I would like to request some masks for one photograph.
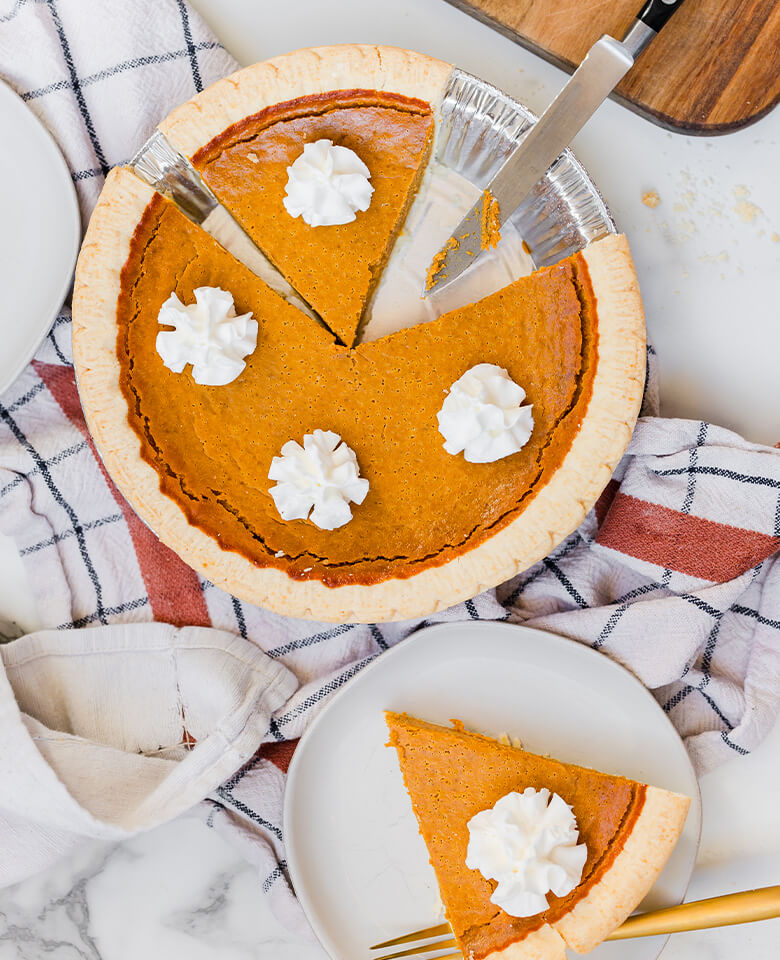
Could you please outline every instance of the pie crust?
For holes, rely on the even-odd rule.
[[[435,108],[440,102],[453,68],[451,64],[408,50],[387,46],[344,44],[303,49],[250,66],[216,82],[194,98],[173,111],[157,127],[180,152],[191,157],[229,127],[266,108],[284,102],[336,90],[388,91],[405,97],[427,101]]]
[[[291,616],[346,622],[399,620],[427,614],[451,606],[505,580],[540,559],[577,526],[600,494],[629,441],[644,388],[645,350],[643,313],[633,265],[625,238],[611,235],[583,250],[598,308],[598,362],[586,417],[556,472],[517,518],[482,543],[442,565],[374,583],[328,586],[317,580],[295,579],[280,569],[257,566],[239,553],[223,550],[216,539],[189,523],[180,506],[161,492],[159,474],[140,455],[138,437],[128,422],[126,402],[119,388],[116,308],[121,289],[121,272],[129,254],[133,233],[155,192],[126,169],[112,170],[87,232],[78,265],[73,308],[74,358],[87,423],[110,473],[135,510],[164,542],[211,581],[245,600]],[[438,104],[452,68],[436,60],[392,48],[350,45],[301,51],[250,67],[216,84],[174,112],[160,127],[182,152],[193,155],[227,127],[266,105],[339,88],[384,89]]]

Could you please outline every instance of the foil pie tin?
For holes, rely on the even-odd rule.
[[[485,188],[507,157],[519,143],[538,117],[526,107],[487,82],[455,68],[443,98],[435,157],[447,166],[452,167],[480,190]],[[589,243],[609,233],[618,232],[602,195],[570,149],[566,149],[509,219],[528,245],[536,268],[551,265],[581,249]]]

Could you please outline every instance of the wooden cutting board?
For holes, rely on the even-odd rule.
[[[780,100],[780,0],[686,0],[616,89],[615,98],[641,114],[667,128],[688,134],[709,135],[734,131],[760,118]],[[590,46],[605,32],[621,40],[643,3],[639,0],[447,0],[569,72],[584,58]]]

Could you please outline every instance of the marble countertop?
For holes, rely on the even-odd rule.
[[[711,419],[756,441],[780,441],[780,312],[773,285],[780,266],[780,195],[776,183],[780,110],[741,132],[720,138],[690,138],[666,132],[609,101],[577,138],[573,147],[605,195],[619,225],[630,237],[645,302],[650,335],[660,356],[664,415]],[[294,939],[271,915],[255,872],[217,833],[195,819],[181,819],[117,847],[91,846],[53,870],[0,893],[0,960],[158,960],[323,959],[320,947]],[[563,83],[563,73],[439,0],[396,0],[390,5],[368,0],[344,0],[335,7],[316,0],[295,0],[273,7],[255,0],[191,0],[239,61],[249,63],[301,46],[348,41],[382,42],[425,50],[481,76],[540,111]],[[780,723],[762,746],[750,756],[732,761],[701,780],[704,817],[701,849],[688,897],[693,899],[780,882]],[[665,947],[664,960],[775,960],[780,920],[738,927],[678,935]],[[0,622],[11,619],[29,631],[37,626],[34,605],[17,555],[7,540],[0,542]],[[641,199],[652,190],[661,202],[650,208]]]

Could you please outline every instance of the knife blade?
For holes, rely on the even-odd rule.
[[[160,131],[155,131],[128,164],[135,174],[159,192],[167,196],[191,220],[200,226],[228,251],[283,298],[323,326],[329,329],[317,312],[308,304],[264,254],[205,183],[187,158],[177,151]]]
[[[482,196],[461,221],[435,260],[428,275],[423,297],[449,284],[476,261],[482,251],[492,246],[495,224],[503,225],[631,67],[638,56],[684,0],[649,0],[622,42],[605,34],[594,44],[569,80],[493,177]]]

